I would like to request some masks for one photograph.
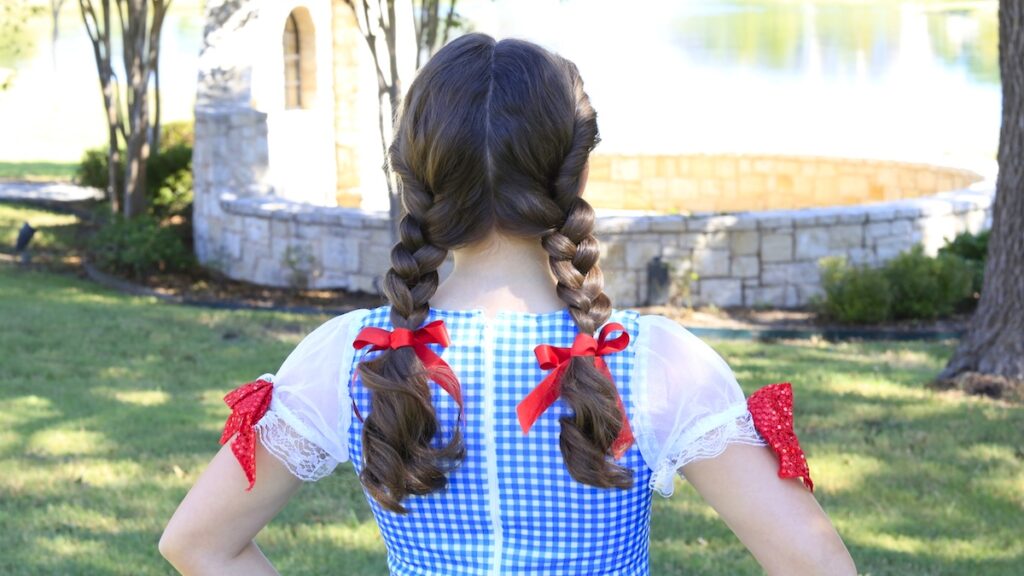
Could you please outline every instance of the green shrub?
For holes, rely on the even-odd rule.
[[[977,234],[966,232],[959,234],[952,240],[946,239],[946,245],[939,249],[939,254],[951,254],[959,256],[966,260],[972,260],[982,262],[986,259],[988,243],[990,232],[988,229]]]
[[[184,146],[190,148],[194,147],[194,127],[192,123],[187,121],[178,121],[180,122],[163,123],[161,127],[161,137],[160,144],[161,148],[168,148],[178,146]]]
[[[922,246],[918,246],[901,254],[878,269],[849,266],[843,258],[825,258],[820,262],[824,297],[815,302],[819,312],[827,318],[845,323],[878,323],[893,319],[933,319],[951,314],[971,296],[975,270],[974,263],[948,251],[935,257],[925,255]]]
[[[884,322],[889,319],[893,302],[891,288],[885,274],[879,270],[862,267],[850,267],[844,258],[832,257],[821,260],[822,280],[825,297],[817,302],[818,309],[825,317],[844,323],[863,324]]]
[[[103,190],[107,189],[109,180],[108,167],[108,150],[105,146],[86,150],[83,155],[82,159],[75,171],[74,181],[81,186],[89,186]],[[121,175],[121,169],[117,173]]]
[[[193,199],[193,186],[191,164],[192,148],[179,144],[161,150],[159,154],[151,158],[147,165],[147,191],[149,195],[149,213],[162,220],[174,216],[189,218]]]
[[[191,168],[192,146],[194,139],[192,125],[186,122],[163,124],[160,150],[149,158],[146,165],[146,174],[149,214],[161,220],[174,216],[190,217],[190,210],[193,197]],[[109,183],[107,147],[86,150],[76,172],[75,179],[78,184],[106,190]],[[119,166],[117,171],[119,182],[123,181],[123,167]]]
[[[149,215],[141,215],[131,219],[126,219],[117,215],[93,236],[89,244],[89,253],[98,266],[107,271],[140,279],[155,273],[185,270],[193,265],[193,257],[180,238],[171,228],[161,226],[158,220]]]
[[[954,255],[963,258],[972,270],[972,296],[966,300],[967,307],[976,304],[975,295],[981,295],[990,230],[986,230],[976,234],[966,232],[959,234],[952,240],[946,240],[946,245],[938,250],[940,255]]]
[[[883,270],[890,285],[893,300],[892,314],[895,319],[933,319],[951,314],[962,300],[970,296],[974,269],[963,259],[950,253],[935,258],[925,255],[921,246],[917,246],[886,263]]]
[[[191,169],[187,168],[170,174],[152,194],[149,209],[151,214],[160,219],[164,219],[174,216],[180,216],[186,219],[190,219],[190,211],[194,197],[192,175]]]

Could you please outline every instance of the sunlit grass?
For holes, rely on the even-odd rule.
[[[0,246],[5,251],[12,251],[20,229],[25,222],[37,229],[31,241],[30,248],[34,250],[43,249],[68,248],[73,244],[73,240],[78,221],[76,216],[64,214],[18,205],[0,203]]]
[[[73,162],[26,161],[24,162],[0,162],[0,180],[31,181],[70,181],[74,176],[78,164]]]
[[[0,268],[0,574],[171,574],[155,548],[162,526],[215,451],[227,409],[221,399],[225,391],[264,372],[273,371],[302,336],[326,318],[283,314],[200,310],[112,294],[71,276],[26,271],[9,264]],[[770,382],[791,381],[795,389],[797,429],[817,483],[816,496],[836,523],[863,574],[1018,574],[1024,557],[1024,454],[1021,450],[1024,407],[928,390],[923,384],[939,370],[951,350],[951,343],[857,343],[791,342],[772,344],[725,342],[714,345],[729,360],[747,394]],[[306,487],[257,539],[283,574],[386,574],[383,543],[351,469],[347,466],[331,477]],[[760,574],[760,569],[739,541],[688,485],[680,481],[671,499],[655,498],[651,546],[652,574]]]

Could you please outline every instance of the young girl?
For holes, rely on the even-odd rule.
[[[533,44],[469,33],[445,46],[419,73],[406,95],[389,161],[400,180],[405,211],[382,288],[390,305],[336,316],[307,336],[276,371],[235,390],[225,398],[232,410],[221,439],[224,445],[176,511],[160,541],[160,551],[182,574],[275,574],[253,539],[303,483],[328,476],[340,462],[352,461],[382,534],[392,575],[594,574],[647,574],[652,493],[671,495],[675,473],[684,475],[770,574],[856,574],[850,555],[811,493],[813,485],[794,431],[790,385],[766,386],[746,400],[727,364],[708,346],[668,318],[613,308],[604,291],[592,209],[584,198],[588,156],[599,140],[595,115],[574,64]],[[440,287],[438,269],[452,252],[455,267]]]

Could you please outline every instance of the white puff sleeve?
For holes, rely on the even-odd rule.
[[[634,375],[636,440],[642,455],[653,472],[650,487],[666,497],[672,495],[674,477],[681,467],[691,462],[720,455],[729,443],[767,445],[756,430],[743,393],[728,365],[712,348],[674,321],[658,315],[643,315],[639,318],[636,365]]]
[[[336,317],[326,322],[305,337],[290,354],[275,374],[266,374],[260,378],[273,384],[269,408],[255,426],[261,442],[268,451],[276,457],[297,477],[306,481],[318,480],[330,474],[338,464],[348,460],[347,436],[352,415],[348,380],[354,352],[352,344],[363,317],[369,311],[360,309]]]

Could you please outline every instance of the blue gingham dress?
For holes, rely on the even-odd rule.
[[[408,496],[402,502],[409,512],[404,515],[387,511],[366,495],[387,548],[387,558],[391,574],[426,576],[522,574],[553,576],[589,574],[648,575],[650,517],[653,491],[671,495],[674,476],[685,462],[717,456],[731,442],[765,445],[753,429],[742,392],[727,365],[705,344],[670,319],[615,309],[607,321],[620,323],[631,337],[626,349],[604,356],[627,412],[637,441],[617,462],[632,472],[634,483],[630,489],[601,489],[575,482],[567,472],[559,447],[560,417],[571,412],[561,399],[548,408],[525,435],[516,416],[516,406],[548,373],[538,365],[533,349],[539,344],[570,348],[578,331],[567,309],[539,314],[501,311],[489,319],[482,310],[445,310],[432,308],[425,323],[443,319],[450,337],[450,346],[429,345],[450,365],[460,381],[463,395],[465,459],[449,476],[445,490],[422,496]],[[256,426],[262,443],[298,477],[312,481],[328,475],[340,462],[351,461],[357,472],[362,468],[361,418],[370,413],[370,397],[355,369],[359,361],[381,352],[351,349],[355,334],[367,325],[392,331],[389,305],[356,311],[327,322],[302,341],[277,373],[262,376],[275,384],[269,411]],[[458,405],[434,383],[430,384],[439,424],[437,445],[449,438],[458,420]]]
[[[452,341],[447,349],[433,346],[460,379],[464,397],[466,458],[448,477],[447,490],[402,501],[409,514],[390,513],[368,497],[388,550],[388,564],[395,575],[429,575],[539,574],[550,575],[609,574],[648,575],[648,536],[652,493],[647,486],[651,474],[635,445],[618,462],[634,472],[634,486],[627,490],[597,488],[575,482],[567,472],[559,447],[560,417],[570,412],[561,399],[545,411],[526,435],[517,421],[516,406],[548,373],[538,366],[533,350],[538,343],[569,348],[578,330],[567,310],[544,314],[503,313],[489,320],[481,311],[446,311],[431,309],[427,322],[443,319]],[[634,357],[632,344],[624,350],[604,357],[627,407]],[[441,429],[437,440],[449,438],[458,418],[458,404],[437,385],[431,387]],[[361,423],[358,418],[351,423],[348,438],[351,461],[361,470]],[[361,414],[369,413],[369,394],[357,375],[350,392]],[[391,329],[387,305],[368,313],[362,325]],[[628,332],[635,335],[637,312],[617,310],[609,320],[621,323]]]

